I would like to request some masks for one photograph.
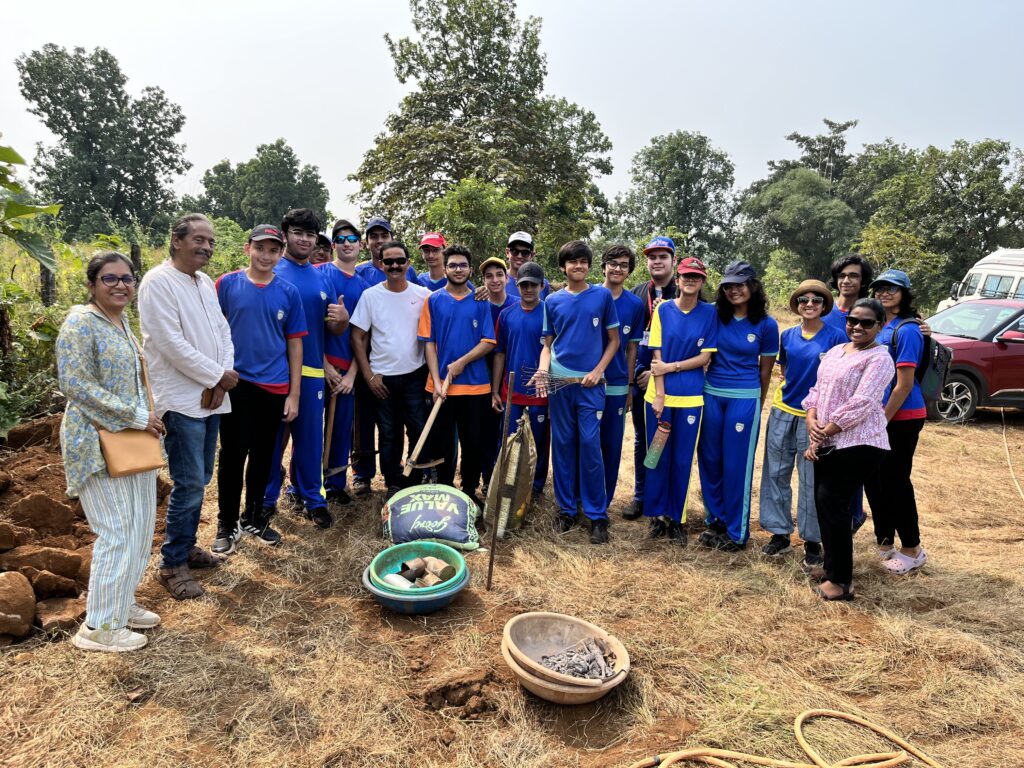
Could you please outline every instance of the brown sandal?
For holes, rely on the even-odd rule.
[[[157,579],[165,588],[171,596],[177,600],[196,599],[204,594],[203,588],[193,577],[187,564],[182,564],[171,568],[159,568],[157,575]]]
[[[186,562],[189,567],[195,569],[204,569],[220,567],[226,560],[226,556],[210,552],[197,546],[193,546],[188,553]]]

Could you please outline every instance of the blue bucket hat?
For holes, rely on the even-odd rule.
[[[873,291],[879,284],[888,284],[895,285],[905,290],[910,290],[912,286],[909,276],[903,271],[894,269],[887,269],[871,282],[868,290]]]

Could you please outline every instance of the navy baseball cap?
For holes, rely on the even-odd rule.
[[[719,285],[746,283],[751,280],[756,279],[757,275],[753,267],[747,262],[738,260],[730,263],[726,268]]]
[[[675,245],[672,238],[661,236],[659,236],[652,239],[642,251],[645,255],[654,250],[665,249],[669,250],[674,256],[675,252]]]
[[[906,290],[910,290],[912,286],[909,276],[903,271],[894,269],[887,269],[871,282],[869,286],[869,290],[873,290],[881,284],[891,284]]]
[[[388,232],[393,234],[393,231],[389,221],[381,217],[374,217],[369,219],[366,225],[366,232],[368,233],[371,229],[378,228],[383,228]]]
[[[283,244],[285,243],[285,239],[281,229],[273,225],[263,224],[256,226],[251,232],[248,241],[258,241],[268,239],[273,239]]]
[[[516,281],[517,285],[524,282],[537,284],[542,286],[544,282],[544,275],[542,267],[537,262],[526,262],[518,269]]]

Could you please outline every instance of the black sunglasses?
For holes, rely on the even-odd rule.
[[[382,259],[382,264],[385,266],[400,266],[406,264],[409,260],[403,256],[398,258],[386,258]]]
[[[863,318],[848,316],[846,320],[846,325],[853,327],[859,326],[865,330],[870,330],[875,327],[878,323],[877,319]]]
[[[352,234],[347,235],[339,235],[334,238],[334,242],[339,244],[347,242],[350,243],[355,243],[359,242],[360,238],[358,235]]]
[[[797,298],[797,303],[800,305],[805,305],[810,303],[816,306],[823,305],[824,301],[824,298],[819,296],[809,297],[805,296],[801,296]]]

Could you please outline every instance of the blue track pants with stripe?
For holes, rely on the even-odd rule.
[[[703,421],[698,448],[698,467],[707,524],[720,524],[726,527],[729,538],[737,544],[744,545],[748,539],[753,469],[760,424],[760,397],[731,397],[713,394],[705,391]]]
[[[648,517],[663,516],[678,523],[686,522],[686,503],[694,457],[702,424],[702,406],[685,408],[679,407],[664,407],[661,419],[671,425],[668,440],[656,469],[646,469],[644,494],[644,515]],[[646,403],[647,445],[653,439],[658,427],[658,421],[650,404]]]
[[[339,394],[336,398],[335,405],[334,421],[327,467],[331,469],[346,468],[324,479],[324,486],[326,490],[345,490],[349,464],[353,437],[353,423],[355,396],[354,391],[346,395]]]
[[[613,500],[620,468],[620,463],[623,444],[626,415],[625,408],[628,394],[606,394],[604,414],[601,420],[601,446],[604,465],[605,483],[607,505],[610,506]]]
[[[605,405],[605,390],[603,386],[585,388],[580,385],[572,385],[551,394],[549,398],[553,455],[557,458],[553,479],[554,491],[560,514],[573,517],[577,516],[577,504],[581,505],[585,515],[591,519],[607,519],[604,468],[601,451],[600,424]]]
[[[282,423],[271,464],[271,472],[264,498],[264,507],[275,506],[281,491],[281,477],[276,469],[280,464],[283,451],[283,438],[285,427],[290,426],[292,449],[290,471],[291,487],[288,492],[294,492],[309,510],[327,507],[323,486],[322,460],[324,433],[324,397],[325,381],[323,377],[302,376],[301,383],[299,414],[288,426]]]

